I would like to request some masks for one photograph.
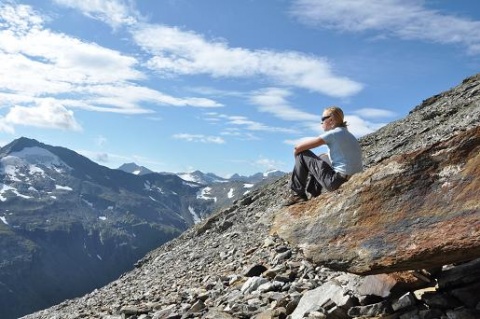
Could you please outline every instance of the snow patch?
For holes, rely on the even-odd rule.
[[[144,189],[148,191],[152,190],[151,189],[151,185],[149,181],[145,181],[144,185]]]
[[[212,189],[211,187],[204,187],[206,188],[202,188],[197,195],[197,199],[210,200],[212,200],[213,199],[216,203],[217,199],[216,197],[212,197],[211,198],[210,193]]]
[[[1,163],[3,167],[0,168],[0,173],[2,173],[6,175],[6,180],[8,176],[8,180],[16,182],[20,182],[21,180],[16,176],[22,174],[17,173],[18,170],[15,165],[7,164],[5,163],[7,162],[4,157],[3,159],[0,159],[0,163]]]
[[[144,189],[147,191],[156,191],[162,194],[164,194],[165,193],[162,188],[159,187],[154,185],[149,181],[145,181],[144,185]]]
[[[197,178],[193,175],[188,173],[184,173],[182,174],[178,174],[179,177],[184,180],[188,182],[197,182]]]
[[[71,187],[67,186],[55,185],[56,190],[60,190],[71,191],[73,190]]]
[[[34,165],[29,165],[28,168],[29,168],[28,170],[31,175],[40,174],[38,175],[45,176],[45,171],[39,167]]]
[[[45,176],[45,170],[41,167],[44,167],[55,170],[57,172],[62,173],[71,168],[57,157],[57,156],[45,149],[40,147],[28,147],[17,152],[13,152],[6,156],[0,159],[0,174],[5,174],[5,180],[15,181],[16,182],[28,180],[28,176],[33,176],[38,175]]]
[[[39,147],[27,147],[18,152],[13,152],[6,156],[1,159],[1,164],[5,167],[11,166],[18,167],[22,166],[25,167],[29,166],[32,173],[43,173],[43,170],[36,165],[40,164],[46,166],[46,167],[54,169],[58,171],[63,172],[62,168],[71,168],[66,164],[61,159],[49,151],[43,148]]]
[[[4,196],[8,191],[12,192],[17,196],[27,199],[33,198],[30,196],[24,195],[18,192],[19,191],[15,188],[4,184],[0,184],[0,201],[4,202],[5,201],[8,199]]]
[[[94,208],[92,207],[95,205],[92,205],[94,204],[82,198],[82,201],[90,207]]]
[[[198,184],[194,182],[186,181],[182,181],[182,184],[190,187],[198,187]]]
[[[9,225],[7,221],[5,216],[0,216],[0,220],[6,225]]]
[[[201,222],[201,218],[200,217],[195,211],[193,207],[189,206],[188,209],[191,214],[193,217],[194,223],[196,224],[200,222]]]

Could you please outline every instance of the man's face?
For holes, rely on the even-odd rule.
[[[327,131],[333,128],[334,128],[334,122],[333,115],[326,111],[322,114],[322,129],[325,131]]]

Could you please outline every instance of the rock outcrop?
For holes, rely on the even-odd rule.
[[[396,122],[362,139],[368,168],[333,193],[325,194],[304,204],[283,208],[281,203],[287,192],[288,176],[249,194],[172,241],[153,251],[138,262],[135,269],[106,286],[80,298],[66,301],[54,307],[29,315],[24,319],[97,318],[109,319],[242,318],[324,318],[331,319],[364,318],[414,318],[471,319],[480,318],[480,269],[479,248],[478,169],[479,159],[480,75],[464,80],[460,86],[425,101],[404,120]]]
[[[395,156],[355,176],[338,191],[324,194],[310,201],[279,210],[272,230],[291,243],[302,248],[306,256],[316,264],[322,264],[335,269],[360,274],[382,273],[407,270],[435,268],[480,257],[480,126],[461,133],[449,140],[412,153]]]

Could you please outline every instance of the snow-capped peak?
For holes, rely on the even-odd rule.
[[[49,151],[43,148],[36,146],[31,147],[27,147],[19,151],[10,153],[7,157],[2,158],[2,162],[9,159],[13,160],[17,159],[21,161],[22,163],[27,164],[41,164],[47,166],[68,166],[64,162],[60,160],[58,156],[55,155]]]
[[[36,146],[31,147],[26,147],[19,151],[12,152],[8,155],[1,158],[0,161],[1,165],[0,172],[1,172],[7,175],[14,175],[17,170],[21,168],[28,168],[28,170],[31,174],[44,172],[40,165],[47,168],[58,170],[69,169],[69,166],[61,160],[58,156],[43,148]],[[14,176],[10,176],[14,179]]]

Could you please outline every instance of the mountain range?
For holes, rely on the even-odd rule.
[[[174,238],[218,209],[233,202],[251,190],[255,185],[279,177],[281,173],[260,177],[226,179],[196,171],[185,180],[186,174],[156,173],[132,163],[123,165],[118,169],[111,169],[97,164],[67,148],[47,145],[35,140],[23,137],[13,141],[0,149],[0,249],[1,253],[0,270],[0,312],[3,318],[14,318],[90,291],[107,283],[133,267],[135,262],[149,251]]]
[[[287,173],[276,170],[271,170],[264,173],[257,173],[250,176],[243,176],[238,174],[234,174],[228,178],[221,177],[212,173],[204,173],[198,170],[191,172],[175,173],[181,178],[186,181],[194,182],[199,184],[208,185],[218,183],[237,182],[235,181],[251,184],[256,184],[267,181],[271,181],[272,178],[276,178],[284,176]],[[135,163],[126,163],[117,168],[120,170],[137,175],[146,175],[154,172],[144,166],[140,166]]]

